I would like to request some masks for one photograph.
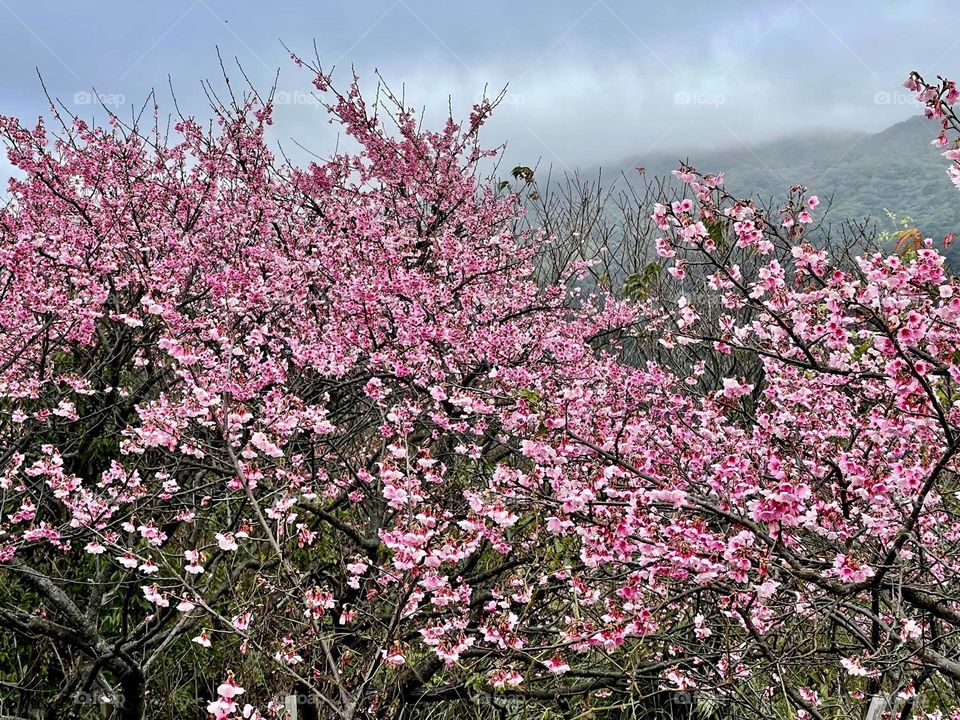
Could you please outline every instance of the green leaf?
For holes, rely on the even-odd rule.
[[[724,225],[722,221],[716,220],[708,220],[705,223],[710,239],[721,249],[726,249],[727,245],[724,233]]]
[[[540,403],[541,398],[539,394],[532,390],[527,389],[523,389],[518,392],[519,397],[525,400],[533,406],[535,406]]]
[[[642,270],[627,277],[624,282],[623,289],[624,296],[629,299],[636,300],[641,300],[647,297],[652,286],[662,270],[662,264],[658,261],[654,261],[645,266]]]
[[[528,183],[533,182],[534,176],[533,170],[526,166],[518,165],[511,170],[511,175],[516,179],[521,179]]]

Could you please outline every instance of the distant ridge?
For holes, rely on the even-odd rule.
[[[938,239],[950,232],[960,231],[960,195],[944,173],[949,163],[930,142],[936,135],[938,126],[920,115],[895,124],[877,133],[828,130],[798,133],[773,141],[746,147],[693,151],[686,159],[671,153],[657,153],[616,164],[615,172],[635,173],[635,165],[645,166],[647,175],[665,175],[676,168],[680,159],[688,160],[702,172],[724,171],[728,188],[736,194],[782,199],[792,183],[803,183],[823,199],[834,197],[830,215],[834,220],[873,218],[881,229],[892,229],[884,211],[888,210],[901,217],[909,216],[924,235]],[[956,256],[950,258],[953,267],[960,267],[960,247],[953,246]]]

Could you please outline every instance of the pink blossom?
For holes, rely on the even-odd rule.
[[[743,396],[748,394],[753,390],[753,386],[742,382],[734,378],[723,378],[723,389],[722,393],[723,397],[731,400],[735,400]]]
[[[226,681],[218,686],[217,692],[220,697],[230,700],[244,693],[244,688],[237,686],[232,677],[228,677]]]
[[[238,545],[235,536],[231,533],[217,533],[215,536],[219,548],[224,551],[230,552],[238,549]]]
[[[169,607],[169,601],[163,594],[159,592],[156,585],[152,585],[150,586],[143,586],[141,587],[144,597],[150,602],[160,607]]]
[[[554,656],[544,662],[544,664],[553,674],[561,675],[569,671],[570,667],[564,660],[557,656]]]

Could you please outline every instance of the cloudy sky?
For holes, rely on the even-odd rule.
[[[109,105],[128,109],[154,87],[169,109],[168,75],[183,109],[205,115],[200,80],[218,77],[217,47],[226,60],[237,59],[258,87],[269,87],[279,69],[277,139],[292,148],[294,141],[322,155],[333,149],[338,137],[311,96],[310,75],[292,65],[283,46],[309,55],[315,41],[321,60],[345,83],[351,64],[368,80],[376,69],[416,107],[425,106],[432,121],[440,118],[451,101],[455,114],[463,114],[487,86],[495,91],[509,84],[508,95],[485,136],[491,146],[509,140],[509,159],[567,168],[642,157],[650,153],[749,143],[802,129],[828,127],[879,130],[918,111],[900,84],[912,68],[928,75],[958,73],[960,6],[955,0],[912,0],[908,3],[879,0],[687,0],[681,3],[640,0],[552,0],[545,2],[501,0],[467,3],[444,0],[274,0],[270,2],[230,0],[167,0],[163,3],[120,0],[80,3],[57,0],[0,0],[0,113],[33,120],[46,106],[37,75],[40,71],[50,92],[83,117],[103,115],[91,100],[94,89]]]

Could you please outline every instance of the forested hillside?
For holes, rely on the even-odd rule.
[[[930,142],[937,134],[937,125],[918,115],[875,134],[838,131],[802,134],[750,147],[741,146],[720,150],[705,150],[682,158],[668,152],[624,161],[616,169],[635,175],[637,166],[643,166],[647,175],[667,175],[683,158],[703,171],[724,170],[727,185],[733,193],[759,196],[764,199],[782,197],[794,183],[804,183],[826,200],[832,199],[830,214],[834,220],[872,218],[881,229],[893,229],[885,211],[889,211],[902,218],[908,215],[925,235],[937,239],[960,229],[960,211],[954,201],[955,191],[945,173],[948,163]],[[960,267],[960,249],[951,246],[948,258],[953,267]]]

